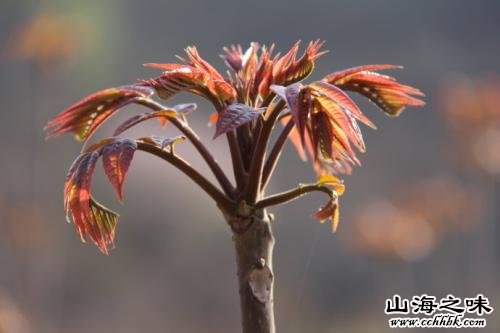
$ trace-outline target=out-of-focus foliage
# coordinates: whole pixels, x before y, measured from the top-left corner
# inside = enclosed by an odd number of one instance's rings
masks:
[[[74,59],[81,50],[82,45],[83,31],[83,27],[80,26],[69,17],[48,12],[39,12],[12,30],[9,37],[9,41],[5,48],[4,54],[7,58],[11,58],[27,60],[34,62],[42,71],[49,71],[52,67],[57,67]]]
[[[449,83],[442,89],[441,96],[442,113],[446,122],[451,130],[454,139],[457,143],[454,150],[461,158],[461,163],[468,167],[473,167],[487,174],[500,176],[500,79],[496,76],[491,76],[483,79],[474,80],[462,78]]]
[[[29,333],[34,332],[29,322],[24,313],[19,309],[18,305],[13,302],[13,300],[0,290],[0,333]]]
[[[379,199],[360,208],[352,225],[352,232],[347,243],[349,247],[371,256],[386,257],[408,261],[419,261],[431,254],[440,243],[446,240],[448,235],[459,232],[470,232],[481,220],[484,213],[483,195],[475,188],[466,187],[456,180],[445,177],[438,177],[428,180],[402,185],[390,199]]]

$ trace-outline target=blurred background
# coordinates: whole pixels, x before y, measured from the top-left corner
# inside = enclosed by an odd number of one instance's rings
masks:
[[[276,215],[275,232],[276,312],[278,332],[388,332],[384,303],[396,293],[408,298],[425,293],[441,298],[449,294],[467,298],[483,292],[495,309],[484,332],[500,331],[500,74],[499,1],[302,1],[292,0],[239,2],[235,1],[153,0],[68,1],[0,0],[0,172],[0,333],[62,332],[238,332],[240,317],[231,234],[211,200],[174,169],[152,157],[137,154],[125,185],[125,206],[119,206],[99,167],[92,191],[98,199],[121,213],[116,247],[107,258],[92,245],[81,243],[72,226],[65,223],[62,205],[62,188],[67,169],[81,146],[68,136],[45,142],[43,128],[47,121],[70,104],[92,92],[156,75],[156,71],[140,66],[147,62],[171,62],[188,45],[197,45],[202,56],[222,70],[224,65],[218,55],[225,44],[276,43],[278,51],[288,49],[295,40],[325,39],[331,52],[318,61],[313,80],[345,67],[374,63],[403,64],[406,69],[392,73],[400,80],[426,92],[426,107],[406,110],[398,119],[389,119],[370,104],[356,97],[366,114],[377,124],[379,131],[363,128],[368,151],[361,158],[363,166],[344,179],[348,189],[341,199],[341,222],[336,235],[309,216],[325,200],[320,194],[271,210]],[[314,181],[311,165],[301,162],[289,143],[269,192],[287,189],[299,182]],[[200,109],[189,119],[226,169],[230,165],[225,140],[210,141],[214,129],[206,126],[211,109],[199,99],[182,94],[167,103],[196,101]],[[177,134],[172,127],[162,128],[154,121],[139,126],[128,135]],[[121,121],[140,109],[129,106],[99,130],[95,139],[105,136]],[[195,165],[204,165],[187,143],[177,149]]]

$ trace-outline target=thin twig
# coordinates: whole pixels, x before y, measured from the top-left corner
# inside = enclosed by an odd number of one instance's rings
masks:
[[[244,187],[246,182],[246,177],[244,164],[239,145],[238,140],[234,131],[231,131],[226,134],[229,146],[232,162],[234,175],[236,182],[238,190]]]
[[[273,173],[283,149],[285,143],[292,129],[293,129],[294,123],[292,119],[290,119],[282,130],[274,145],[264,166],[263,172],[262,185],[262,189],[266,189],[265,188]]]
[[[229,198],[207,179],[184,160],[172,153],[164,150],[154,145],[138,141],[137,144],[137,149],[143,151],[147,152],[161,158],[174,166],[185,174],[197,184],[216,202],[219,207],[229,212],[234,207],[234,203]]]
[[[261,189],[262,171],[268,142],[273,128],[279,115],[285,104],[282,100],[272,106],[268,110],[267,117],[264,121],[256,142],[252,156],[252,160],[249,173],[249,178],[245,194],[248,203],[254,203],[257,199]]]
[[[193,130],[182,121],[178,119],[171,119],[172,124],[180,130],[192,143],[206,162],[211,170],[224,191],[228,196],[233,197],[235,190],[233,186],[211,153],[207,149]],[[159,111],[167,109],[169,108],[151,99],[140,99],[136,102],[155,111]]]
[[[303,185],[299,185],[299,187],[283,192],[273,195],[267,197],[259,201],[255,204],[255,208],[259,209],[277,205],[289,202],[294,200],[308,193],[317,191],[326,193],[327,195],[331,197],[334,195],[332,190],[328,187],[324,185],[318,184],[305,184]]]

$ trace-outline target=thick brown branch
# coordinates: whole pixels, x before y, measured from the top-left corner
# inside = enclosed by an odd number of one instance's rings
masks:
[[[262,189],[266,189],[265,188],[273,173],[278,161],[283,149],[285,143],[292,129],[293,129],[294,123],[292,119],[290,119],[282,130],[274,145],[264,166],[263,172],[262,185]]]
[[[185,174],[197,184],[216,202],[218,206],[226,211],[231,211],[234,206],[232,201],[215,186],[196,170],[185,161],[174,154],[151,144],[141,142],[137,142],[137,149],[147,152],[161,158],[174,166]]]
[[[193,130],[182,121],[178,119],[172,119],[171,121],[173,125],[179,129],[192,143],[206,162],[211,170],[224,191],[228,196],[233,197],[234,195],[234,188],[233,186],[213,156],[207,149]],[[159,103],[150,99],[139,99],[137,103],[156,111],[160,111],[168,108]]]
[[[271,106],[267,113],[267,117],[263,122],[262,127],[258,135],[258,138],[254,148],[249,174],[249,178],[246,191],[246,198],[249,203],[254,203],[257,199],[261,189],[262,171],[268,143],[272,130],[280,113],[285,105],[283,101],[281,101]]]
[[[289,202],[294,200],[308,193],[318,191],[326,193],[328,196],[332,197],[333,193],[331,189],[325,185],[317,184],[305,184],[303,185],[299,185],[299,187],[283,192],[270,196],[261,200],[256,203],[255,208],[259,209],[277,205]]]
[[[238,224],[244,223],[248,227],[242,232],[234,232],[233,239],[236,251],[237,267],[240,297],[242,323],[243,333],[276,333],[275,329],[273,308],[274,302],[273,287],[275,276],[273,271],[272,254],[275,240],[272,231],[271,218],[264,210],[259,210],[247,218],[236,217]],[[234,224],[230,217],[227,223]]]

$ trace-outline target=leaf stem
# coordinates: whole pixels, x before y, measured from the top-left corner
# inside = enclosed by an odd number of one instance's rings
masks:
[[[245,185],[247,176],[245,171],[244,164],[239,144],[238,139],[234,130],[230,131],[226,134],[229,146],[232,162],[234,175],[238,190],[243,188]]]
[[[188,138],[206,162],[224,191],[229,196],[233,198],[235,193],[235,189],[211,153],[209,152],[195,132],[180,119],[172,119],[171,122],[176,127]],[[138,104],[145,106],[155,111],[159,111],[167,109],[169,108],[153,100],[144,98],[136,100]]]
[[[259,209],[277,205],[289,202],[294,200],[308,193],[317,191],[326,193],[330,197],[334,196],[332,190],[328,187],[324,185],[318,184],[304,184],[300,185],[296,188],[283,192],[269,196],[259,201],[255,204],[255,208]]]
[[[274,145],[264,166],[263,172],[262,185],[262,189],[266,189],[265,188],[273,173],[278,161],[283,149],[285,143],[292,129],[293,129],[294,123],[292,119],[290,119],[282,130]]]
[[[195,169],[189,165],[189,163],[177,156],[154,145],[138,141],[137,144],[137,149],[154,155],[168,162],[181,171],[194,181],[198,185],[216,202],[218,206],[226,211],[231,211],[235,204],[227,196]]]
[[[268,117],[263,121],[261,129],[258,134],[258,138],[254,147],[254,151],[252,155],[252,161],[250,166],[249,177],[245,194],[246,199],[248,203],[255,203],[258,198],[261,189],[262,173],[266,150],[271,133],[273,128],[280,113],[285,105],[284,101],[280,101],[270,106],[266,113]]]

